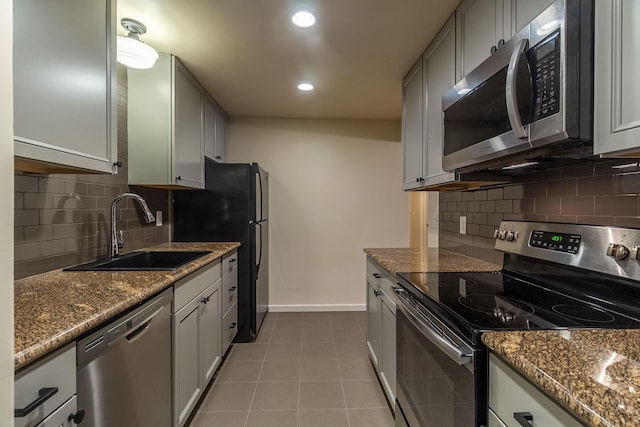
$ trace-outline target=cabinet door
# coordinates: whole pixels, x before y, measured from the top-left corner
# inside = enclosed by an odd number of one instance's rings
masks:
[[[201,323],[200,306],[201,302],[199,298],[195,299],[185,306],[174,315],[174,425],[181,426],[185,423],[202,392],[201,357],[202,353],[201,342]]]
[[[175,78],[175,92],[174,143],[173,147],[174,163],[174,177],[179,185],[189,186],[196,188],[204,188],[204,150],[202,110],[204,93],[202,89],[180,62],[176,61]]]
[[[500,39],[508,40],[511,35],[510,0],[464,0],[456,11],[456,25],[458,49],[458,60],[459,72],[458,79],[462,78],[491,55],[491,47],[497,45]],[[505,14],[505,5],[507,10]]]
[[[231,306],[227,313],[225,313],[223,318],[221,327],[222,341],[222,354],[224,355],[235,337],[237,333],[238,329],[238,304],[236,303]]]
[[[379,296],[380,292],[377,285],[367,282],[367,343],[371,360],[378,371],[380,371],[382,364],[382,356],[381,352],[382,340],[382,302]]]
[[[115,61],[116,0],[62,0],[53,2],[45,0],[21,0],[14,3],[14,39],[13,59],[15,156],[17,168],[28,170],[32,164],[20,159],[30,159],[54,164],[51,170],[41,167],[44,172],[70,172],[69,168],[74,168],[111,173],[116,171],[113,165],[117,156],[116,131],[116,99],[117,77]]]
[[[443,151],[443,124],[442,95],[455,85],[455,19],[453,15],[445,25],[424,54],[423,61],[423,68],[425,88],[426,108],[426,123],[424,129],[424,139],[427,153],[426,180],[425,185],[444,183],[455,179],[455,174],[443,171],[442,163]]]
[[[227,137],[228,127],[227,118],[224,112],[220,108],[216,108],[215,113],[216,132],[215,145],[215,160],[220,162],[224,162],[226,157],[226,153]]]
[[[203,363],[203,386],[207,385],[213,376],[221,360],[221,346],[220,327],[221,315],[220,284],[221,280],[219,279],[202,294],[204,302],[201,306],[201,330],[202,334],[201,338],[203,353],[202,359]]]
[[[640,73],[640,37],[640,2],[632,0],[595,1],[596,32],[595,49],[595,88],[594,152],[603,156],[640,157],[640,84],[637,78]]]
[[[423,92],[422,69],[422,60],[420,59],[414,66],[403,81],[402,139],[404,152],[404,165],[403,188],[405,190],[422,187],[424,163],[423,142],[423,109],[424,105]]]
[[[382,299],[381,311],[382,317],[382,360],[381,379],[390,402],[395,402],[396,390],[396,317],[394,309]]]
[[[211,97],[205,94],[204,105],[204,140],[205,156],[213,160],[216,160],[216,109],[215,103]]]
[[[549,6],[556,1],[554,0],[512,0],[512,8],[514,28],[514,33],[518,33],[521,29],[535,18]]]

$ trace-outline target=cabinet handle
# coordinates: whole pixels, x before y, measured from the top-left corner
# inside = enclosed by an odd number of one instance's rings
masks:
[[[533,419],[533,415],[529,412],[514,412],[513,416],[516,421],[523,427],[534,427],[533,422],[532,424]]]
[[[84,410],[80,410],[75,414],[70,414],[68,418],[68,422],[72,422],[75,424],[80,424],[83,420],[85,416],[85,412]]]
[[[114,162],[113,165],[114,166],[119,168],[123,166],[123,163],[120,161],[116,161],[118,162]]]
[[[234,329],[236,327],[237,323],[235,322],[233,322],[229,327],[229,329]]]
[[[377,298],[378,297],[381,295],[381,292],[377,290],[374,290],[374,294]]]
[[[373,276],[377,279],[379,279],[383,277],[378,273],[373,273]]]
[[[218,155],[214,157],[218,160],[221,160],[222,158],[222,157]]]
[[[181,176],[176,176],[175,180],[177,181],[181,181]]]
[[[24,417],[30,413],[38,407],[44,403],[58,392],[58,387],[52,387],[48,388],[41,388],[38,394],[38,398],[23,408],[14,409],[14,417],[19,418]]]
[[[229,289],[230,292],[234,291],[234,290],[238,287],[234,286],[230,288]]]
[[[201,301],[202,303],[206,304],[210,301],[210,297],[204,297]]]
[[[498,49],[502,47],[503,45],[504,47],[505,41],[504,39],[500,39],[498,42],[497,47]]]
[[[230,263],[236,262],[236,260],[237,259],[233,258],[229,260],[229,264]]]

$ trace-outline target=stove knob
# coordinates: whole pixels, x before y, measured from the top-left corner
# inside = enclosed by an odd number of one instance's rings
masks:
[[[508,241],[513,241],[517,239],[517,232],[514,232],[511,231],[507,232],[505,239]]]
[[[499,234],[500,230],[499,229],[495,229],[493,234],[493,238],[496,239],[498,239]]]
[[[633,247],[630,254],[630,259],[637,262],[640,262],[640,246],[637,246],[637,245]]]
[[[499,240],[504,240],[506,239],[507,231],[505,230],[499,230],[498,237]]]
[[[622,260],[626,258],[629,254],[629,250],[622,244],[610,243],[607,248],[606,255],[614,258],[618,260]]]

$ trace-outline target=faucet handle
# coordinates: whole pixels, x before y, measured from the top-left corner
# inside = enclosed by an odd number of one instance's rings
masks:
[[[119,249],[122,249],[124,246],[124,241],[123,232],[121,229],[118,233],[117,240],[117,244]]]

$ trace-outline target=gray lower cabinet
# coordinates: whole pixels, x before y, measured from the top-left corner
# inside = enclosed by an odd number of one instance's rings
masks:
[[[14,408],[26,412],[21,414],[15,413],[14,427],[32,427],[36,426],[67,427],[74,425],[69,418],[76,414],[76,345],[72,343],[27,367],[16,374],[14,385]],[[51,395],[31,410],[26,409],[40,397],[47,394]]]
[[[595,40],[595,72],[594,103],[595,109],[594,132],[594,153],[606,157],[640,157],[640,83],[637,78],[640,73],[640,40],[637,30],[640,25],[640,3],[636,0],[597,0],[595,4],[595,23],[597,36]]]
[[[116,103],[117,83],[116,60],[116,0],[60,0],[55,2],[44,0],[19,0],[13,6],[13,57],[15,162],[17,170],[47,173],[117,172],[114,165],[117,159]]]
[[[396,388],[396,297],[394,292],[395,282],[394,277],[372,261],[368,259],[366,268],[367,310],[367,344],[370,358],[374,366],[389,402],[395,402]]]
[[[527,412],[532,417],[530,424],[534,426],[579,427],[583,425],[563,408],[501,360],[493,354],[490,354],[489,367],[489,404],[490,410],[489,427],[520,427],[524,424],[515,419]]]
[[[237,251],[235,251],[222,257],[222,307],[221,338],[222,341],[221,354],[225,354],[236,335],[238,330],[238,306],[237,302],[238,292],[238,272]]]
[[[184,278],[174,284],[173,347],[174,420],[173,425],[177,427],[185,424],[207,385],[221,361],[220,320],[221,298],[221,261],[217,260]]]

